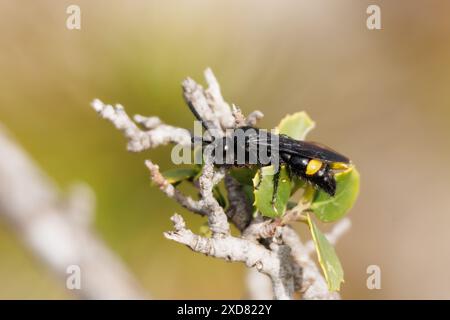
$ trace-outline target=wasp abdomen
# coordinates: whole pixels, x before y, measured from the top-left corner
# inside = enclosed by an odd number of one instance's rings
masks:
[[[287,157],[283,157],[283,159],[289,166],[294,174],[300,177],[316,186],[320,188],[332,196],[334,196],[336,191],[336,183],[333,172],[328,164],[316,159],[312,159],[296,156],[292,156]]]

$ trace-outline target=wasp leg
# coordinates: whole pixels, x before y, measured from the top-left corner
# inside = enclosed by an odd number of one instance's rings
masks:
[[[291,167],[288,165],[283,165],[283,166],[286,170],[288,176],[291,181],[294,175],[294,173],[292,171]],[[280,168],[279,170],[281,170],[281,165]]]
[[[278,168],[277,172],[274,174],[273,179],[273,184],[274,182],[273,188],[273,192],[271,201],[271,205],[274,207],[275,206],[275,202],[278,189],[280,174],[280,172],[281,168]]]

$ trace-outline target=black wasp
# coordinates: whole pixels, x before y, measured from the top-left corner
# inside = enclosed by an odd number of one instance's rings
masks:
[[[254,127],[247,126],[235,129],[229,134],[222,138],[207,140],[202,140],[203,145],[211,145],[214,147],[212,152],[213,156],[213,163],[218,166],[227,166],[231,167],[256,165],[261,167],[266,165],[275,164],[278,168],[282,165],[286,165],[290,173],[295,175],[328,193],[330,196],[334,196],[336,191],[336,181],[334,175],[337,170],[343,170],[348,169],[351,165],[350,159],[327,147],[321,144],[314,142],[296,140],[284,134],[275,134],[263,129],[259,129]],[[274,196],[278,185],[278,174],[274,178]],[[198,117],[202,122],[204,127],[208,130],[208,125]],[[275,171],[279,174],[279,170]]]

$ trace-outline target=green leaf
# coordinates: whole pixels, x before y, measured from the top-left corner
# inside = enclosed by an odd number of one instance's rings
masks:
[[[272,217],[281,217],[285,212],[286,208],[291,192],[295,192],[299,188],[303,186],[304,182],[297,179],[291,182],[287,169],[283,165],[280,169],[280,176],[278,189],[275,198],[275,205],[272,204],[273,188],[273,170],[273,166],[263,167],[254,177],[253,180],[255,202],[253,203],[263,216]],[[307,133],[314,128],[315,124],[305,112],[297,112],[292,115],[288,115],[282,119],[276,130],[281,134],[285,134],[295,139],[304,139]],[[234,177],[242,183],[249,180],[241,172],[240,175]],[[243,172],[249,172],[248,169]]]
[[[333,247],[329,242],[323,233],[320,231],[312,220],[310,215],[307,213],[307,220],[312,236],[315,246],[319,261],[327,282],[329,291],[339,291],[341,283],[345,282],[344,281],[344,274],[343,269],[335,251]]]
[[[291,187],[291,182],[286,168],[282,165],[279,169],[280,171],[277,191],[274,198],[275,202],[273,204],[272,201],[274,190],[274,166],[265,166],[267,167],[262,167],[253,180],[254,186],[255,206],[260,211],[263,216],[272,217],[281,217],[285,212],[290,195]]]
[[[248,203],[252,204],[253,210],[251,211],[256,212],[257,210],[255,205],[255,201],[254,190],[253,186],[244,185],[243,184],[242,189],[248,201]]]
[[[335,174],[337,185],[336,193],[334,197],[332,197],[323,191],[317,191],[311,205],[311,209],[320,221],[329,222],[336,221],[345,215],[353,206],[357,198],[359,192],[360,176],[357,170],[354,167],[346,171]]]
[[[247,168],[243,167],[245,168],[235,168],[231,170],[230,171],[230,175],[240,183],[240,184],[245,185],[253,186],[253,179],[258,169],[254,168]]]
[[[303,112],[298,112],[291,115],[288,115],[283,118],[277,128],[280,134],[284,134],[294,139],[299,140],[304,140],[306,136],[315,126],[315,122],[308,116],[306,112],[302,111]]]
[[[199,234],[204,237],[211,238],[212,236],[212,232],[209,227],[207,223],[206,223],[202,225],[201,225],[199,229]]]
[[[196,166],[192,168],[181,168],[171,169],[164,172],[162,174],[167,181],[171,184],[176,184],[182,182],[182,181],[192,179],[198,174],[199,170]]]
[[[215,186],[213,189],[213,195],[218,202],[221,207],[225,208],[227,204],[226,200],[222,193],[222,192],[219,187],[220,186]]]

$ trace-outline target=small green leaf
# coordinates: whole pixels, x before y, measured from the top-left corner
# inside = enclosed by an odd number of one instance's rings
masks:
[[[225,208],[227,204],[226,200],[222,193],[222,192],[219,187],[220,186],[215,186],[213,189],[213,195],[218,202],[221,207]]]
[[[280,176],[278,189],[275,198],[275,204],[272,204],[273,188],[274,188],[273,177],[273,166],[264,167],[255,175],[253,179],[255,202],[256,208],[260,211],[263,216],[272,217],[281,217],[285,212],[287,203],[291,194],[303,186],[304,182],[296,178],[292,183],[287,170],[283,165],[280,169]],[[295,139],[299,140],[304,139],[307,133],[314,128],[315,124],[305,112],[297,112],[292,115],[288,115],[282,119],[276,130],[281,134],[285,134]],[[245,177],[241,172],[239,176],[234,177],[243,181],[248,181],[246,176]],[[260,183],[261,177],[262,174],[262,180]],[[249,172],[248,170],[243,172]]]
[[[255,212],[257,210],[255,205],[255,201],[254,190],[253,186],[244,185],[243,184],[242,189],[248,201],[248,203],[252,204],[253,210],[251,211]]]
[[[209,227],[207,223],[206,223],[202,225],[201,225],[199,229],[199,234],[204,237],[211,238],[212,236],[212,232]]]
[[[278,188],[274,198],[274,204],[272,202],[274,191],[274,166],[265,166],[267,167],[262,167],[253,180],[254,186],[255,206],[260,211],[263,216],[272,217],[281,217],[285,212],[290,195],[291,187],[291,182],[286,168],[282,165],[279,169],[280,171],[279,175]]]
[[[345,282],[344,281],[344,274],[343,269],[335,251],[333,247],[329,242],[325,236],[317,227],[312,220],[310,215],[307,213],[307,220],[312,236],[315,246],[319,261],[327,282],[329,291],[339,291],[341,283]]]
[[[297,207],[298,203],[293,201],[288,201],[287,206],[287,210],[290,210],[296,207]]]
[[[188,180],[193,178],[198,174],[199,170],[198,168],[194,167],[192,168],[181,168],[171,169],[164,172],[162,174],[167,181],[171,184],[176,184],[185,180]]]
[[[353,206],[357,198],[359,192],[360,176],[357,170],[354,167],[349,170],[335,174],[337,185],[336,193],[334,197],[332,197],[323,191],[317,191],[311,205],[311,209],[320,221],[329,222],[336,221],[345,215]]]
[[[315,126],[315,122],[308,116],[306,112],[302,111],[303,112],[298,112],[291,115],[288,115],[283,118],[277,128],[280,134],[284,134],[294,139],[299,140],[304,140],[306,136]]]
[[[230,171],[230,175],[240,183],[240,184],[253,186],[253,181],[252,181],[258,169],[254,168],[235,168],[231,170]]]

